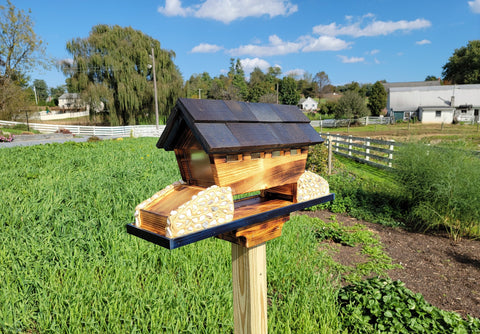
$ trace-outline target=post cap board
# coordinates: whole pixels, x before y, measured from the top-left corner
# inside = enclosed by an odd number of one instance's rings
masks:
[[[215,100],[207,100],[180,98],[172,111],[165,128],[157,144],[157,148],[163,148],[168,151],[174,150],[182,140],[186,126],[191,131],[196,140],[207,154],[219,153],[246,152],[254,150],[276,149],[307,146],[318,144],[324,141],[310,124],[310,120],[295,106],[273,104]]]

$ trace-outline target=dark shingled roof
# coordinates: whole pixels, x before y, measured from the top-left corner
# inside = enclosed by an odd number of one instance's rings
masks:
[[[185,126],[191,129],[195,137],[207,153],[224,153],[281,148],[297,147],[317,144],[324,141],[310,124],[310,120],[295,106],[259,103],[251,103],[232,101],[189,99],[180,98],[177,102],[168,120],[166,127],[157,144],[157,148],[163,148],[168,151],[173,150],[178,142]]]

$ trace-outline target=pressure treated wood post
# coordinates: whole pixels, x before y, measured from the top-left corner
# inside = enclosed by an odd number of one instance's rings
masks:
[[[232,243],[232,264],[234,320],[234,334],[267,334],[267,288],[266,265],[266,244],[262,243],[254,247],[248,248]]]

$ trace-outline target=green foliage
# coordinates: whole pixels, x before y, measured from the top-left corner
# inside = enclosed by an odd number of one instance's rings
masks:
[[[299,101],[300,97],[300,95],[296,88],[296,83],[294,78],[290,77],[285,77],[280,81],[279,92],[279,99],[282,104],[291,105],[297,105]]]
[[[45,102],[48,97],[48,87],[46,83],[43,79],[35,79],[33,83],[33,87],[35,87],[36,92],[38,100],[38,101]]]
[[[378,333],[478,333],[480,329],[480,320],[471,318],[464,320],[458,314],[441,310],[431,305],[425,301],[422,295],[414,293],[405,287],[404,283],[388,279],[372,278],[351,286],[346,286],[340,290],[338,297],[340,303],[343,329],[350,333],[363,333],[367,334]]]
[[[426,77],[424,81],[437,81],[440,79],[433,75],[429,75],[427,76]]]
[[[382,110],[386,107],[387,101],[387,93],[384,87],[381,82],[377,81],[373,86],[368,100],[368,104],[367,105],[370,110],[371,114],[374,116],[378,116],[380,115]]]
[[[57,144],[2,149],[0,163],[0,276],[2,284],[0,296],[0,333],[41,333],[51,332],[114,333],[232,333],[233,325],[230,246],[227,242],[213,238],[170,251],[127,234],[124,224],[132,222],[135,206],[162,188],[180,178],[174,154],[156,148],[154,137],[117,141],[106,140],[98,142]],[[293,333],[337,333],[339,328],[336,288],[331,284],[329,274],[321,270],[325,258],[317,252],[318,242],[312,233],[309,217],[294,217],[283,228],[282,237],[269,242],[267,246],[268,271],[269,325],[270,332]]]
[[[365,100],[355,91],[351,90],[347,90],[344,94],[338,101],[336,111],[336,118],[345,118],[350,119],[363,117],[369,115],[369,112],[365,104]]]
[[[461,47],[455,50],[453,54],[448,61],[443,67],[443,79],[455,84],[473,84],[480,83],[480,40],[473,40],[468,42],[467,46]]]
[[[236,88],[239,93],[240,100],[246,100],[248,97],[248,87],[245,79],[245,75],[239,58],[235,61],[232,57],[230,60],[231,64],[230,65],[230,69],[228,75],[232,82],[232,86]]]
[[[442,148],[420,144],[409,144],[401,147],[396,159],[396,175],[405,195],[410,202],[411,213],[408,221],[417,228],[427,229],[432,228],[445,227],[450,235],[455,240],[463,236],[471,236],[480,235],[480,208],[478,204],[480,197],[480,159],[468,151],[451,148]]]
[[[319,105],[319,111],[317,112],[327,115],[331,115],[336,114],[338,102],[329,100]]]
[[[328,165],[327,167],[328,159],[328,149],[324,143],[309,147],[309,151],[306,164],[306,169],[315,173],[320,174],[327,174]]]
[[[159,114],[165,120],[181,92],[183,83],[181,75],[173,61],[174,52],[162,49],[159,42],[151,37],[129,27],[98,25],[93,27],[88,37],[73,39],[67,43],[67,51],[73,56],[73,64],[63,63],[63,72],[70,77],[67,80],[69,92],[82,92],[85,100],[92,106],[91,110],[93,114],[102,102],[108,112],[108,119],[112,125],[123,124],[137,124],[142,119],[147,119],[153,122],[154,114],[153,72],[151,54],[154,48]]]
[[[359,255],[361,255],[365,258],[365,262],[360,262],[350,265],[344,265],[334,261],[331,257],[326,258],[326,264],[333,275],[339,275],[348,283],[359,282],[365,277],[375,275],[387,276],[387,271],[393,269],[401,267],[392,263],[392,259],[383,251],[383,246],[374,233],[368,230],[365,226],[360,224],[350,227],[345,226],[335,221],[327,223],[319,219],[312,219],[312,223],[315,235],[320,241],[331,241],[349,247],[358,247],[359,251]]]

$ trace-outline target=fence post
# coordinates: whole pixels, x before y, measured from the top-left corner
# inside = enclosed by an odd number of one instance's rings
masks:
[[[369,155],[370,153],[370,137],[366,137],[365,142],[366,147],[365,150],[365,158],[368,162],[370,159]]]
[[[339,134],[337,134],[335,138],[336,138],[335,143],[336,141],[336,149],[335,149],[337,153],[339,150],[338,145],[340,144],[338,143],[340,136],[339,138]]]
[[[365,119],[365,126],[368,126],[369,122],[369,116],[366,116]]]
[[[389,159],[388,166],[391,167],[392,167],[393,154],[394,148],[394,144],[392,144],[396,141],[394,140],[390,140],[391,143],[389,147],[390,152],[388,157]]]
[[[332,136],[328,135],[328,175],[331,175],[332,169],[332,153],[333,155],[332,148],[332,142],[331,137]]]
[[[352,144],[351,146],[352,140],[352,135],[349,135],[348,144],[348,155],[351,156],[352,154],[351,149],[352,151]]]
[[[323,120],[320,120],[320,132],[324,131],[323,130]]]

